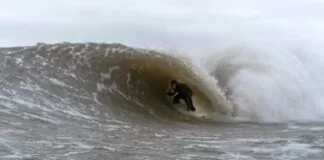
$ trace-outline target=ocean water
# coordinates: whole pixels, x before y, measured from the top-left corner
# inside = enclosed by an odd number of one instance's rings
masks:
[[[205,62],[180,55],[130,47],[120,44],[88,43],[68,43],[48,44],[40,43],[35,46],[0,48],[0,75],[1,81],[0,106],[0,159],[48,160],[61,159],[73,160],[88,159],[100,160],[109,159],[157,159],[235,159],[239,160],[296,159],[324,159],[324,130],[323,123],[324,117],[323,94],[324,90],[322,70],[324,66],[321,53],[316,49],[288,50],[250,49],[239,47],[231,48],[211,54]],[[194,92],[194,102],[198,112],[191,113],[183,111],[182,106],[173,106],[165,93],[172,78],[190,85]]]

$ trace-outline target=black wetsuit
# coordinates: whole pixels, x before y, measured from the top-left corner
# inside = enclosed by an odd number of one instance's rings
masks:
[[[169,91],[167,94],[171,96],[172,96],[177,93],[179,93],[174,97],[173,102],[175,104],[180,102],[180,99],[182,99],[186,102],[187,106],[187,110],[195,111],[195,107],[193,106],[192,97],[193,93],[192,91],[187,84],[180,83],[176,84],[176,88],[172,91]]]

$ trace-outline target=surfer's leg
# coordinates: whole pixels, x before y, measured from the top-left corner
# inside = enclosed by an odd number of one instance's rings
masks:
[[[179,94],[175,96],[173,100],[173,104],[179,104],[180,102],[181,97],[182,98],[181,94]]]
[[[195,111],[196,110],[194,106],[193,107],[193,102],[191,97],[188,96],[187,99],[189,107],[190,105],[190,110],[193,111]]]
[[[185,102],[187,106],[187,109],[188,111],[193,110],[192,107],[192,102],[189,96],[184,96],[183,99]]]

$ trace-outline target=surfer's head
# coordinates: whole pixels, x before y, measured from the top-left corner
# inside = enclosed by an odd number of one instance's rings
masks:
[[[171,80],[170,84],[171,86],[171,88],[175,88],[178,83],[176,80]]]

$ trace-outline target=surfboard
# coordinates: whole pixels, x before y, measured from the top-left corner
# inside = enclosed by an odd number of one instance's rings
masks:
[[[200,112],[198,108],[200,108],[196,105],[195,104],[196,110],[197,111],[189,111],[187,110],[187,106],[185,102],[183,101],[185,100],[180,99],[180,103],[178,104],[174,104],[172,103],[173,97],[169,96],[168,95],[168,99],[170,103],[173,107],[176,110],[181,113],[185,115],[187,115],[200,118],[206,118],[206,113]]]

